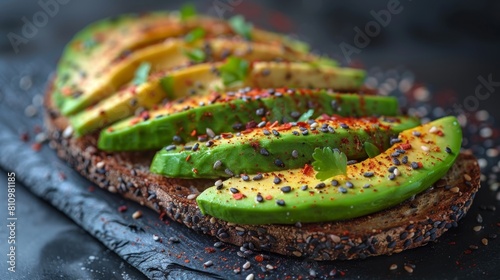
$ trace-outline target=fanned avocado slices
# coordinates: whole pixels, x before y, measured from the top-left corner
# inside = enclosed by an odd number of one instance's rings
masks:
[[[212,38],[224,35],[240,36],[226,21],[206,17],[194,16],[184,20],[175,13],[161,12],[142,14],[143,15],[125,15],[117,18],[103,20],[90,25],[77,34],[67,46],[58,65],[58,75],[55,82],[55,92],[53,96],[54,101],[64,114],[72,114],[82,109],[116,89],[115,84],[111,85],[109,89],[105,88],[93,88],[92,84],[106,75],[115,64],[127,59],[130,55],[143,49],[152,48],[145,52],[152,56],[159,50],[152,46],[159,43],[168,38],[181,37],[198,28],[203,28],[206,38]],[[296,47],[298,44],[282,35],[260,30],[256,28],[251,28],[251,41],[264,43],[269,45],[280,46],[292,53],[307,55],[303,50]],[[118,75],[118,80],[107,79],[119,83],[122,76]]]
[[[151,172],[169,177],[184,178],[209,178],[228,177],[232,175],[249,174],[279,170],[299,168],[312,161],[312,155],[315,148],[329,147],[336,148],[345,154],[349,160],[356,160],[363,159],[368,156],[363,144],[367,142],[373,144],[380,150],[386,150],[390,144],[390,138],[402,131],[420,125],[417,119],[409,117],[370,117],[354,118],[324,115],[314,120],[303,122],[292,122],[281,125],[270,124],[260,127],[247,128],[234,137],[226,138],[219,135],[211,139],[207,136],[198,141],[188,143],[184,145],[168,145],[156,154],[150,168]]]
[[[273,121],[284,123],[293,120],[293,114],[302,113],[312,108],[316,114],[311,117],[316,117],[322,114],[338,114],[344,116],[368,116],[379,115],[394,116],[399,113],[397,100],[392,97],[370,96],[362,96],[354,94],[340,94],[325,90],[301,90],[283,89],[259,90],[243,89],[237,92],[231,92],[224,94],[214,93],[207,96],[190,98],[173,106],[169,104],[169,108],[158,109],[150,112],[146,111],[140,116],[123,120],[101,131],[98,144],[100,149],[111,151],[125,151],[159,149],[171,142],[175,135],[184,141],[193,140],[200,134],[204,134],[207,128],[211,128],[217,134],[224,132],[236,132],[245,128],[249,122]]]
[[[460,126],[455,117],[446,117],[421,126],[403,131],[398,137],[399,141],[379,155],[345,167],[345,174],[328,176],[328,172],[335,175],[337,170],[325,170],[317,171],[308,165],[303,168],[241,176],[240,178],[231,178],[205,190],[196,198],[202,213],[231,222],[242,224],[288,224],[342,220],[366,215],[395,205],[428,188],[436,181],[445,175],[456,159],[461,147],[462,133]],[[316,159],[325,166],[340,166],[335,151],[326,152]],[[328,179],[317,179],[319,172],[326,173]]]
[[[231,90],[235,86],[231,84],[226,84],[221,73],[230,61],[223,63],[203,63],[170,71],[165,74],[156,74],[150,77],[146,82],[139,85],[131,85],[123,89],[89,109],[75,115],[70,118],[73,127],[77,135],[82,135],[103,127],[134,114],[135,110],[139,108],[150,109],[161,104],[163,100],[172,100],[195,94],[202,95],[215,90]],[[329,88],[337,90],[358,90],[364,78],[365,72],[361,70],[348,68],[318,67],[306,62],[276,62],[258,61],[250,64],[242,74],[242,80],[235,85],[239,87],[254,87],[277,88],[292,85],[299,88],[307,88],[313,85],[317,88]],[[268,46],[261,46],[263,55],[240,54],[245,58],[254,59],[270,59],[272,55],[280,56],[279,51],[265,55]],[[230,60],[239,59],[231,56]],[[217,44],[224,40],[216,40]],[[258,48],[253,48],[254,53]]]

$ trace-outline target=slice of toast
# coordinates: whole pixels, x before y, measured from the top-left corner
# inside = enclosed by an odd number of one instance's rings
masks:
[[[426,191],[395,207],[363,217],[343,221],[289,225],[240,225],[226,222],[216,218],[202,215],[195,200],[196,196],[204,187],[213,186],[214,180],[195,180],[168,178],[150,173],[149,168],[154,153],[135,152],[121,153],[110,153],[101,151],[96,147],[98,134],[93,134],[77,138],[73,137],[66,118],[61,115],[51,101],[52,90],[49,86],[45,99],[45,124],[53,147],[56,147],[57,154],[84,176],[100,187],[151,208],[160,213],[161,217],[168,217],[200,233],[215,236],[222,241],[239,246],[246,246],[253,250],[264,250],[291,256],[304,257],[319,260],[352,259],[378,255],[396,253],[434,241],[449,228],[457,226],[457,222],[466,214],[480,185],[480,170],[476,160],[471,154],[461,154],[447,174]]]

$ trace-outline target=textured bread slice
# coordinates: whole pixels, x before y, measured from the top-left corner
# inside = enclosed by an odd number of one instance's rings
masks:
[[[304,257],[319,260],[352,259],[385,254],[399,253],[403,250],[424,245],[435,240],[449,228],[457,226],[457,222],[466,214],[480,185],[480,171],[476,160],[471,154],[461,154],[446,176],[437,182],[430,189],[395,207],[370,215],[354,219],[336,222],[287,225],[239,225],[230,223],[208,216],[203,216],[199,210],[195,200],[196,194],[202,191],[204,187],[213,185],[213,180],[191,180],[167,178],[149,173],[149,166],[154,153],[109,153],[96,149],[97,134],[76,138],[71,135],[67,119],[61,116],[51,101],[52,90],[49,88],[45,101],[46,110],[45,123],[50,138],[59,156],[66,161],[84,176],[102,188],[145,205],[170,218],[177,221],[198,232],[214,236],[225,242],[240,246],[245,244],[252,249],[269,251],[291,256]]]

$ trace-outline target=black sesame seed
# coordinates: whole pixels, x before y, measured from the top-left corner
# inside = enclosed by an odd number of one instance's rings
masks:
[[[270,154],[268,150],[264,148],[261,148],[260,153],[260,154],[265,156],[269,156]]]
[[[255,182],[256,181],[263,179],[263,175],[262,174],[258,174],[256,175],[252,178]]]
[[[401,154],[399,153],[397,151],[393,153],[389,156],[393,157],[397,157]]]
[[[402,141],[402,140],[398,138],[393,138],[390,140],[390,144],[393,145],[397,143],[403,142]]]
[[[199,143],[195,143],[193,146],[192,150],[195,151],[197,151],[199,147]]]
[[[302,132],[302,136],[303,135],[305,136],[309,134],[308,130],[303,130]]]
[[[388,168],[388,172],[393,173],[394,171],[397,167],[396,166],[392,166]]]
[[[273,135],[278,137],[279,135],[280,137],[280,134],[277,130],[273,129],[272,131]]]
[[[340,183],[336,180],[332,180],[331,183],[332,186],[338,186],[339,184]]]
[[[255,111],[257,112],[255,112],[257,116],[264,116],[265,112],[265,109],[264,108],[260,108]]]
[[[268,135],[270,135],[270,133],[267,129],[263,129],[263,134],[267,136]]]
[[[229,168],[227,168],[223,171],[228,175],[231,176],[231,177],[235,175],[234,174]]]
[[[236,123],[234,124],[233,124],[232,128],[237,131],[239,131],[243,129],[244,128],[246,127],[242,124],[240,123]]]
[[[292,134],[296,136],[299,136],[301,134],[297,131],[292,131]]]
[[[357,162],[357,160],[349,160],[348,162],[347,160],[347,165],[350,165],[358,163]]]
[[[210,140],[211,141],[209,141],[204,144],[208,147],[211,147],[214,143],[214,142]]]
[[[407,164],[408,162],[408,156],[403,156],[402,161],[403,164]]]
[[[294,158],[298,158],[299,154],[297,150],[293,150],[292,153],[292,157]]]
[[[421,135],[422,134],[418,131],[413,131],[412,134],[417,137],[420,137]]]
[[[389,177],[388,176],[389,180],[394,180],[396,176],[394,176],[396,175],[392,173],[388,175],[390,176]]]
[[[352,183],[348,181],[346,183],[346,187],[351,188],[355,187],[354,186],[353,183]]]
[[[344,188],[344,187],[340,187],[338,188],[339,192],[343,193],[347,193],[347,189]]]
[[[362,187],[365,188],[370,188],[371,184],[366,184]]]
[[[264,201],[264,199],[261,194],[257,194],[257,195],[255,199],[256,202],[260,203]]]
[[[452,153],[452,150],[448,147],[447,148],[446,146],[445,151],[450,154]]]
[[[290,113],[290,116],[295,119],[299,118],[301,115],[301,113],[297,111],[294,111]]]
[[[277,201],[276,199],[276,204],[279,206],[285,206],[285,201],[282,199],[278,199]]]
[[[234,194],[239,193],[239,190],[233,187],[231,187],[230,190],[230,192]]]
[[[366,172],[362,175],[365,177],[373,177],[374,176],[374,172]]]
[[[197,137],[198,141],[203,142],[207,141],[208,140],[208,136],[206,135],[200,135]]]
[[[166,152],[167,151],[171,151],[176,149],[176,145],[169,145],[165,147]]]
[[[349,126],[348,125],[344,123],[340,123],[340,126],[344,129],[349,129]]]
[[[302,187],[301,185],[301,190],[304,191],[308,189],[308,185],[303,185]]]
[[[184,145],[184,150],[190,150],[188,151],[192,150],[192,146],[188,145],[186,145],[185,147]]]
[[[176,135],[174,136],[173,137],[173,141],[178,143],[182,142],[182,138],[180,136]]]
[[[400,160],[396,158],[392,158],[392,163],[396,165],[401,165],[401,164]]]
[[[241,178],[243,181],[249,181],[249,176],[247,175],[242,175]]]
[[[274,162],[275,165],[279,167],[283,167],[281,168],[285,167],[285,165],[283,161],[279,159],[275,159]]]
[[[292,191],[290,190],[292,190],[290,186],[285,186],[281,188],[281,191],[284,193],[288,193]]]
[[[419,166],[417,162],[412,162],[411,165],[412,169],[416,170],[417,168],[418,170]]]
[[[274,177],[273,182],[274,184],[278,184],[281,183],[281,179],[278,177]]]
[[[407,152],[403,149],[396,149],[395,151],[399,153],[400,154],[404,154]]]
[[[315,188],[316,189],[321,189],[325,187],[326,186],[325,183],[320,183],[316,185]]]

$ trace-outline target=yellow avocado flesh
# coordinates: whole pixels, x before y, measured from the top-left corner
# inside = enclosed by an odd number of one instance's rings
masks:
[[[330,221],[349,219],[373,213],[398,204],[416,194],[425,190],[445,174],[455,161],[461,146],[462,132],[459,124],[455,117],[446,117],[412,129],[406,130],[399,134],[400,143],[395,144],[384,152],[375,157],[347,166],[347,175],[337,175],[325,180],[315,179],[316,172],[311,167],[261,174],[263,178],[259,180],[253,179],[257,175],[249,175],[249,181],[245,181],[241,178],[233,178],[223,181],[222,187],[211,187],[202,192],[197,199],[201,212],[230,222],[245,224],[287,224]],[[396,166],[391,155],[399,150],[404,149],[405,153],[398,156],[400,164]],[[388,170],[393,166],[397,167],[398,176]],[[282,182],[276,185],[273,181],[278,176]],[[407,156],[407,163],[403,163],[403,156]],[[390,176],[395,176],[391,181]]]

